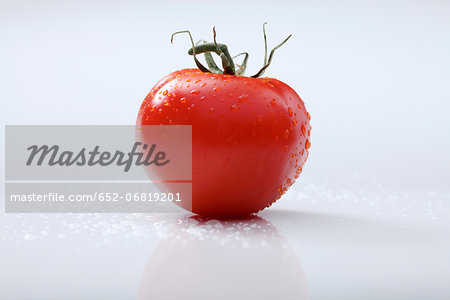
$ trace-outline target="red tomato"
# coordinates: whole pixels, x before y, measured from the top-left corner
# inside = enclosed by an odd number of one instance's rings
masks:
[[[205,73],[197,69],[183,69],[170,74],[159,81],[143,101],[137,120],[137,125],[154,125],[163,124],[192,125],[192,212],[207,216],[224,217],[239,216],[257,212],[269,206],[282,196],[298,177],[307,158],[310,145],[310,117],[302,100],[292,88],[277,79],[269,78],[253,78],[241,76],[210,73]]]

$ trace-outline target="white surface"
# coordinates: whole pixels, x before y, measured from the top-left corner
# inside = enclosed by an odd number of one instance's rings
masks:
[[[1,215],[0,299],[128,299],[136,297],[148,273],[147,266],[157,252],[173,255],[173,264],[163,260],[160,266],[183,266],[180,258],[197,259],[199,267],[184,277],[183,286],[187,296],[196,292],[196,280],[203,279],[205,291],[215,286],[214,278],[223,279],[223,270],[230,272],[230,263],[236,264],[236,276],[230,273],[228,277],[234,288],[245,292],[254,289],[254,297],[268,295],[284,284],[288,287],[308,285],[297,293],[310,293],[312,299],[450,299],[450,187],[449,183],[450,151],[450,42],[449,1],[435,1],[253,2],[176,2],[58,1],[0,1],[0,65],[1,124],[133,124],[141,101],[155,82],[168,72],[194,65],[185,52],[189,46],[187,37],[178,37],[172,47],[169,42],[170,33],[189,28],[196,39],[211,38],[211,26],[216,25],[219,41],[229,44],[232,53],[250,51],[249,74],[259,69],[263,56],[261,25],[266,20],[270,48],[291,32],[294,36],[276,55],[267,75],[280,78],[299,92],[312,116],[312,143],[311,154],[300,180],[286,196],[259,216],[272,224],[264,225],[275,237],[263,252],[253,251],[253,262],[246,259],[248,246],[260,244],[265,238],[257,232],[250,237],[250,245],[234,243],[237,255],[214,239],[200,242],[201,236],[223,238],[223,231],[207,233],[205,228],[186,221],[187,216],[157,215]],[[273,281],[273,291],[269,284],[254,285],[265,276],[257,261],[278,273],[276,257],[286,258],[292,268]],[[191,244],[177,252],[177,235]],[[249,272],[247,281],[238,279]],[[4,168],[4,158],[1,154],[0,163]]]
[[[1,297],[11,299],[132,299],[140,295],[142,299],[186,299],[273,299],[275,294],[286,299],[448,299],[450,292],[448,281],[450,277],[450,222],[449,193],[424,192],[408,193],[357,184],[354,189],[330,188],[310,184],[300,183],[273,207],[261,213],[258,228],[251,227],[255,220],[238,220],[231,224],[215,221],[201,225],[187,215],[103,215],[99,214],[47,215],[6,215],[2,220]],[[227,297],[236,294],[242,297]]]

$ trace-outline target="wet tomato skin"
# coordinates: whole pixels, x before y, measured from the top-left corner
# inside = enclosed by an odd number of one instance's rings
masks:
[[[204,73],[197,69],[184,69],[169,74],[157,83],[142,103],[137,120],[137,125],[192,125],[192,212],[210,217],[232,217],[245,215],[257,212],[274,203],[294,182],[301,172],[308,155],[310,145],[310,117],[302,100],[292,88],[277,79],[269,78],[252,78],[241,76]]]

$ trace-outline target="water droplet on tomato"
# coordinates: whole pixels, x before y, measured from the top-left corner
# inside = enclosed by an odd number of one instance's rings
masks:
[[[200,79],[199,79],[194,82],[195,83],[197,83],[201,81]]]
[[[168,90],[165,90],[163,93],[163,95],[167,95],[168,94]]]
[[[301,128],[302,134],[305,135],[306,134],[306,130],[304,125],[302,123]]]
[[[210,113],[213,113],[215,110],[215,108],[211,107],[209,110]]]
[[[305,148],[308,150],[310,148],[311,144],[307,138],[305,145]]]
[[[214,91],[220,91],[220,88],[213,88]]]
[[[201,83],[201,87],[203,87],[207,85],[207,83],[203,83],[202,85]]]
[[[238,105],[232,105],[231,107],[231,111],[234,112],[238,112],[240,108]]]
[[[287,153],[288,147],[286,144],[283,149],[285,153],[286,151]]]
[[[167,100],[166,99],[163,103],[164,106],[169,106],[169,101]]]
[[[245,101],[248,97],[248,95],[247,94],[243,94],[238,97],[238,101],[241,102]]]
[[[294,118],[292,123],[293,123],[294,126],[298,125],[297,124],[297,119]]]
[[[311,116],[309,112],[307,112],[308,121],[309,120],[311,120]]]
[[[180,100],[181,103],[186,103],[186,98],[184,97],[183,96]]]
[[[293,112],[292,108],[288,107],[288,113],[290,117],[293,117]]]
[[[204,96],[200,97],[200,100],[204,100],[206,97],[207,96]]]
[[[285,130],[283,136],[284,134],[284,138],[287,139],[289,136],[289,130]]]
[[[198,94],[201,92],[198,90],[193,90],[189,93],[194,94]]]

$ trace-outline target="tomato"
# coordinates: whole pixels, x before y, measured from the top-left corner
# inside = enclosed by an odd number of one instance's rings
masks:
[[[142,103],[137,120],[137,125],[192,125],[192,212],[206,216],[223,217],[241,216],[257,212],[269,206],[282,196],[298,177],[308,156],[310,145],[310,117],[302,100],[296,92],[286,84],[274,78],[256,78],[234,75],[210,73],[194,69],[182,69],[169,74],[156,84]]]

